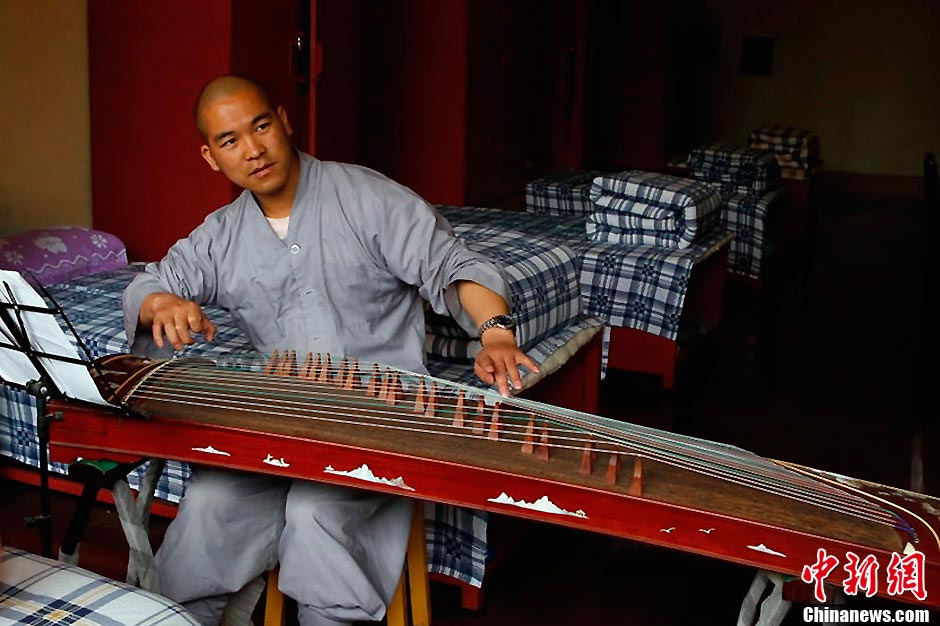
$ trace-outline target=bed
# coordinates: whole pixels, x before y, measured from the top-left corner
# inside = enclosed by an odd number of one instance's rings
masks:
[[[437,208],[451,223],[456,233],[469,240],[492,240],[501,232],[518,232],[525,236],[545,239],[571,249],[577,257],[580,295],[584,312],[603,321],[605,326],[602,359],[604,368],[660,375],[664,389],[672,389],[680,346],[685,340],[712,331],[721,319],[724,277],[731,234],[720,228],[713,228],[699,237],[694,244],[682,249],[648,245],[632,245],[590,241],[585,237],[586,213],[576,202],[590,202],[583,186],[574,190],[581,197],[573,204],[554,205],[540,214],[471,207],[441,205]],[[528,194],[530,204],[534,202],[531,185]]]
[[[551,239],[501,235],[491,238],[479,236],[468,239],[469,246],[499,259],[510,280],[521,346],[542,366],[539,373],[524,372],[525,394],[535,399],[593,413],[597,411],[597,385],[600,375],[602,322],[584,312],[579,299],[575,253]],[[103,271],[57,281],[60,276],[51,276],[47,290],[63,309],[93,357],[128,351],[122,320],[121,295],[126,285],[144,268],[142,264],[126,265],[119,253],[117,261]],[[465,606],[477,606],[489,551],[487,539],[487,514],[437,505],[426,506],[429,571],[434,575],[461,584]],[[0,384],[0,455],[32,468],[39,466],[34,400],[23,392]],[[480,386],[473,372],[474,341],[440,319],[429,319],[428,368],[434,376]],[[225,310],[207,306],[206,312],[219,328],[214,343],[190,346],[180,355],[214,357],[252,353],[252,347]],[[156,497],[171,503],[180,501],[190,469],[183,463],[169,461],[156,483]],[[140,467],[127,480],[136,489],[147,467]],[[53,464],[53,471],[63,475],[68,469],[65,465]],[[7,469],[6,476],[19,475],[21,468]],[[19,268],[27,266],[21,254]],[[435,329],[447,334],[436,338]]]
[[[810,131],[784,126],[767,126],[755,129],[748,136],[748,148],[725,143],[717,143],[699,147],[667,164],[667,171],[680,176],[687,176],[715,182],[721,190],[723,198],[722,219],[725,228],[735,233],[729,255],[729,272],[735,278],[758,284],[762,281],[767,256],[781,247],[797,244],[798,251],[812,232],[819,192],[818,179],[823,163],[820,157],[818,136]],[[768,159],[774,160],[778,167],[759,170],[753,166]]]

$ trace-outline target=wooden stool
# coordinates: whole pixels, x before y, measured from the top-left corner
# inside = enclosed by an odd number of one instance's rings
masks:
[[[424,502],[416,500],[414,508],[409,536],[404,569],[398,586],[387,611],[386,619],[388,626],[430,626],[431,620],[424,515]],[[264,626],[285,626],[284,598],[278,587],[278,569],[268,571],[264,618]]]
[[[265,596],[264,626],[284,626],[285,622],[284,601],[284,597],[278,587],[278,568],[276,567],[268,572]]]
[[[409,536],[404,569],[398,586],[387,611],[387,626],[430,626],[431,620],[427,558],[427,546],[425,533],[424,502],[416,499]]]

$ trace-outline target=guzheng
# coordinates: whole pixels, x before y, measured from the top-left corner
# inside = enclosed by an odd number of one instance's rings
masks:
[[[837,558],[840,565],[825,582],[839,584],[850,553],[876,566],[877,594],[930,607],[940,606],[940,499],[767,459],[739,448],[559,408],[376,365],[362,366],[356,361],[308,355],[302,364],[290,352],[265,361],[213,362],[195,359],[153,361],[122,354],[99,360],[95,379],[105,398],[129,410],[121,414],[66,401],[52,405],[64,417],[52,426],[50,450],[58,461],[103,454],[117,461],[156,457],[342,484],[550,522],[679,549],[798,577],[824,553]],[[898,563],[917,568],[919,586],[898,587]]]

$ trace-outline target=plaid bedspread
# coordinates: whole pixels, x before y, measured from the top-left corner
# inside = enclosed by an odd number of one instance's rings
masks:
[[[0,626],[72,624],[87,626],[198,626],[199,622],[193,618],[179,605],[158,595],[143,591],[130,585],[105,578],[86,570],[41,557],[10,547],[4,547],[0,556]]]
[[[688,161],[692,171],[691,175],[694,179],[711,183],[720,187],[723,197],[738,192],[742,192],[760,195],[779,187],[780,175],[780,167],[775,157],[771,152],[724,143],[715,143],[693,149],[689,154]]]
[[[591,188],[591,198],[595,206],[586,223],[586,235],[589,240],[623,244],[686,248],[693,244],[701,233],[707,232],[715,223],[719,197],[711,187],[698,181],[662,174],[640,171],[629,171],[617,174],[608,174],[596,178]]]
[[[582,262],[581,277],[582,296],[586,312],[605,321],[611,326],[623,326],[645,331],[673,340],[677,338],[684,301],[693,266],[708,257],[731,239],[732,235],[720,228],[713,228],[692,246],[683,249],[654,246],[625,246],[603,242],[592,242],[580,250]]]
[[[438,210],[451,224],[457,234],[462,236],[482,228],[495,228],[536,235],[563,243],[573,250],[579,263],[579,281],[583,311],[587,314],[599,318],[608,326],[631,327],[675,340],[678,336],[679,324],[686,291],[693,266],[708,257],[731,239],[732,235],[718,226],[705,233],[692,245],[683,249],[644,245],[630,246],[606,242],[593,242],[586,239],[585,231],[586,218],[559,217],[472,207],[438,206]]]
[[[733,194],[726,199],[724,208],[721,212],[721,223],[727,230],[736,233],[729,250],[729,268],[731,272],[754,278],[759,278],[765,242],[765,220],[769,211],[779,203],[784,196],[783,190],[775,190],[758,197],[743,193]]]
[[[578,283],[578,266],[576,256],[571,249],[550,239],[530,235],[526,236],[519,232],[495,227],[481,227],[461,234],[469,248],[495,260],[507,274],[513,303],[513,315],[517,324],[516,336],[520,347],[526,351],[578,319],[582,311]],[[425,318],[430,340],[426,344],[428,354],[449,358],[472,359],[479,350],[479,341],[471,338],[451,317],[432,313]]]
[[[139,265],[79,278],[71,282],[47,287],[51,294],[63,308],[93,357],[126,352],[128,348],[123,328],[121,296],[125,287],[144,266]],[[486,513],[474,511],[450,512],[447,518],[460,526],[454,526],[446,520],[429,520],[429,571],[448,574],[472,585],[482,585],[485,551],[454,546],[468,536],[472,536],[474,545],[486,545]],[[0,454],[32,466],[40,465],[34,399],[24,392],[0,385]],[[201,356],[217,358],[254,353],[250,343],[236,326],[230,314],[222,309],[209,306],[204,309],[217,326],[217,336],[211,344],[200,343],[186,347],[180,356]],[[580,302],[570,302],[560,307],[564,317],[578,309],[563,328],[533,344],[527,351],[537,362],[544,362],[583,331],[599,330],[601,322],[580,313]],[[156,497],[172,502],[179,502],[190,474],[188,464],[168,460],[156,486]],[[472,385],[482,386],[469,363],[429,358],[428,367],[431,375]],[[127,478],[131,486],[137,488],[145,470],[142,466]],[[65,475],[68,466],[52,463],[52,470]],[[546,276],[553,277],[553,271],[546,270]],[[557,319],[548,314],[546,319]]]
[[[532,214],[577,217],[585,216],[595,210],[589,194],[593,180],[603,172],[595,171],[568,171],[552,174],[526,184],[526,210]]]

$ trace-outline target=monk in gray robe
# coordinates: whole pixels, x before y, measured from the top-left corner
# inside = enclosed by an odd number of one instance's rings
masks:
[[[482,348],[474,367],[480,379],[507,394],[510,385],[521,387],[518,366],[537,371],[537,365],[518,349],[513,330],[507,285],[501,271],[492,262],[466,249],[434,209],[411,191],[366,168],[320,161],[291,147],[291,129],[283,107],[273,108],[260,87],[242,78],[227,75],[211,81],[200,95],[195,117],[205,142],[201,149],[205,162],[245,190],[234,202],[210,214],[201,225],[131,283],[124,295],[125,327],[133,351],[154,356],[193,342],[198,334],[211,341],[216,329],[201,307],[212,302],[227,308],[258,350],[290,349],[348,356],[424,373],[424,300],[438,313],[450,314],[471,334],[481,333]],[[186,606],[203,624],[218,624],[228,596],[279,561],[281,590],[297,601],[301,626],[338,624],[382,618],[401,574],[412,508],[409,500],[347,488],[195,467],[176,519],[170,526],[157,556],[162,593]]]

